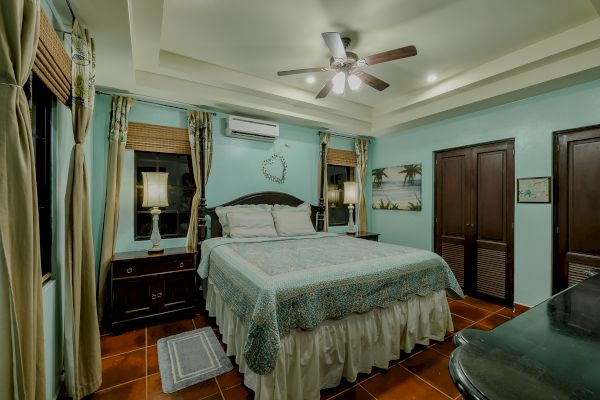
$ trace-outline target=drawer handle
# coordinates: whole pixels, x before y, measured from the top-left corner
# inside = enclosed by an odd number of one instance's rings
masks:
[[[157,295],[156,294],[152,294],[151,298],[153,299],[153,300],[157,298]]]
[[[129,268],[128,267],[126,271],[128,274],[132,273],[132,268],[130,267]]]
[[[179,267],[182,268],[184,267],[184,262],[180,262]]]
[[[159,292],[159,294],[158,292],[156,296],[159,298],[163,297],[162,296],[162,292]]]

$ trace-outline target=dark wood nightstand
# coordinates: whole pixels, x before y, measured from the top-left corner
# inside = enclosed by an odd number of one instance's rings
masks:
[[[159,319],[177,314],[189,313],[194,314],[196,302],[196,253],[185,248],[172,248],[158,254],[150,254],[145,251],[138,251],[119,253],[115,254],[112,260],[110,275],[111,289],[111,315],[112,327],[117,330],[153,319]]]
[[[361,232],[351,233],[347,233],[348,235],[367,240],[376,241],[378,241],[378,238],[380,234],[376,233],[375,233],[363,231]]]

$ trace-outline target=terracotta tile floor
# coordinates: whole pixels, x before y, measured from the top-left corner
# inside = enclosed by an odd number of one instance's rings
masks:
[[[232,361],[235,369],[228,373],[169,395],[162,393],[156,349],[156,342],[159,338],[206,326],[212,326],[216,334],[220,337],[217,325],[204,311],[194,318],[139,329],[116,335],[105,335],[101,337],[103,386],[91,399],[133,399],[150,400],[154,399],[199,400],[235,399],[240,400],[254,398],[253,392],[242,385],[243,377],[237,370],[237,365]],[[333,399],[338,400],[361,399],[459,399],[460,395],[451,380],[448,370],[448,359],[454,348],[450,332],[444,342],[434,342],[428,347],[418,345],[411,354],[403,354],[400,361],[391,361],[388,370],[374,368],[370,374],[360,374],[356,382],[352,383],[343,380],[338,387],[321,391],[321,399]],[[456,332],[468,327],[489,330],[518,315],[511,310],[467,296],[465,300],[449,301]]]

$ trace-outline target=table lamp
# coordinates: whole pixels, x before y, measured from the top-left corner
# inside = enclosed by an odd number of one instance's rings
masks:
[[[330,208],[332,208],[336,206],[340,199],[340,194],[336,184],[332,184],[328,186],[328,200],[330,203]]]
[[[158,172],[142,172],[143,184],[143,202],[142,207],[146,207],[151,208],[151,213],[153,222],[152,231],[150,239],[152,244],[151,248],[148,249],[148,253],[156,253],[164,251],[160,246],[161,237],[159,231],[159,227],[158,222],[161,211],[159,207],[167,207],[168,205],[167,185],[168,179],[168,173]]]
[[[348,204],[349,214],[349,219],[348,224],[347,233],[356,233],[356,228],[354,224],[354,220],[353,213],[354,205],[357,201],[357,187],[356,182],[344,182],[344,204]]]

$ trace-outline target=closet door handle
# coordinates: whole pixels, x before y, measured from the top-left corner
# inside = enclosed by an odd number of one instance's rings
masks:
[[[153,300],[157,298],[157,295],[156,294],[152,294],[151,298],[153,299]]]
[[[158,292],[156,296],[159,298],[163,297],[162,296],[162,292],[159,292],[159,294]]]

